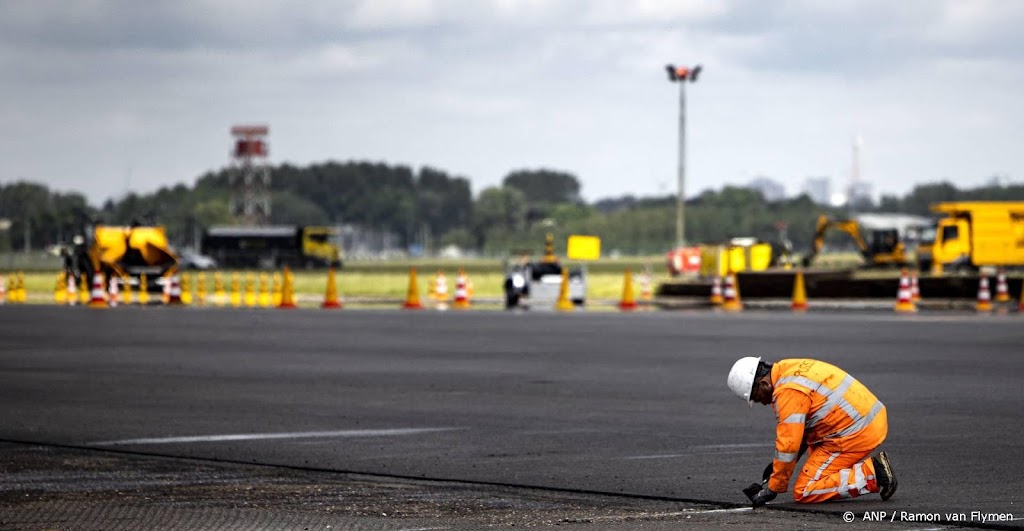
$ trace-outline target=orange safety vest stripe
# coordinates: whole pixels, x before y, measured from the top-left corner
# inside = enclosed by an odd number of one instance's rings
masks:
[[[776,362],[770,375],[774,386],[773,403],[777,418],[776,458],[773,462],[773,473],[768,487],[777,492],[785,492],[796,463],[801,442],[805,440],[812,446],[826,440],[836,440],[856,436],[871,423],[884,406],[866,387],[844,371],[828,363],[810,359],[793,359]]]

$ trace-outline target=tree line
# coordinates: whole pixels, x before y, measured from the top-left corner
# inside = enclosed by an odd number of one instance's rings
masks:
[[[355,161],[322,163],[301,167],[285,164],[271,168],[271,223],[310,225],[350,224],[395,234],[402,246],[423,245],[431,252],[451,244],[492,257],[539,250],[545,233],[555,233],[557,242],[574,233],[601,236],[603,251],[629,255],[665,253],[675,241],[676,196],[640,197],[629,195],[587,203],[580,198],[581,182],[571,173],[547,169],[510,171],[499,185],[483,189],[474,198],[469,180],[428,166],[417,170],[407,166]],[[90,205],[81,193],[50,191],[45,185],[21,181],[0,185],[0,218],[9,220],[0,231],[0,251],[42,247],[67,241],[94,223],[127,225],[133,222],[164,224],[173,243],[189,247],[208,226],[235,223],[228,207],[232,167],[202,174],[191,187],[181,183],[146,194],[131,193],[98,206]],[[740,235],[778,243],[785,232],[797,251],[810,247],[816,218],[823,213],[840,218],[848,214],[843,210],[817,204],[805,195],[778,201],[766,201],[758,191],[738,186],[727,186],[687,199],[685,210],[688,242],[723,242]],[[948,182],[919,185],[904,197],[885,196],[876,204],[857,204],[859,212],[897,212],[927,216],[931,204],[942,201],[989,200],[1024,200],[1024,185],[990,186],[962,190]]]

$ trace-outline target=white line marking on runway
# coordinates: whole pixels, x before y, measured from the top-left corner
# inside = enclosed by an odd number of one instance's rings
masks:
[[[697,453],[701,450],[735,450],[731,452],[715,452],[719,454],[732,453],[743,453],[734,451],[752,448],[766,448],[765,443],[745,443],[741,444],[702,445],[691,447],[694,451],[686,453],[662,454],[631,456],[623,458],[629,460],[660,459],[667,459],[691,456]]]
[[[127,439],[86,443],[90,446],[108,446],[131,445],[162,444],[259,440],[308,438],[327,438],[338,437],[342,438],[410,435],[459,430],[464,428],[443,427],[445,428],[409,428],[349,430],[301,432],[237,434],[151,438]]]
[[[754,509],[751,507],[742,507],[740,508],[723,509],[705,510],[693,511],[689,511],[689,514],[705,514],[712,513],[735,512],[742,512],[751,511]]]

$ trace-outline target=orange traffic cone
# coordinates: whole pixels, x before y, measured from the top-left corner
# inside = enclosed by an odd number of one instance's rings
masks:
[[[791,309],[799,312],[806,311],[808,307],[807,302],[807,298],[805,285],[805,281],[802,269],[797,269],[794,280],[794,285],[792,298]]]
[[[569,285],[568,268],[562,267],[562,276],[558,298],[556,302],[555,309],[559,311],[575,311],[575,306],[569,297]]]
[[[276,307],[280,309],[293,309],[297,308],[294,291],[294,276],[289,266],[285,266],[282,275],[282,279],[281,298],[280,302]]]
[[[89,303],[89,307],[94,308],[107,308],[107,302],[105,298],[103,284],[104,286],[104,275],[100,272],[95,272],[93,278],[90,302]]]
[[[1000,303],[1009,302],[1011,299],[1009,292],[1006,276],[1004,271],[1001,267],[998,271],[997,278],[995,301]]]
[[[987,312],[992,310],[991,296],[988,279],[986,276],[981,276],[979,282],[979,288],[976,306],[976,310],[980,312]]]
[[[167,287],[167,296],[168,296],[166,304],[171,305],[182,305],[183,303],[181,296],[182,294],[178,276],[175,274],[169,277]]]
[[[632,284],[632,277],[630,268],[625,270],[622,297],[618,305],[619,309],[625,311],[632,311],[638,306],[634,297],[634,292]]]
[[[720,277],[716,275],[713,279],[712,284],[710,299],[710,304],[715,306],[719,306],[723,304],[724,300],[722,293],[722,288],[721,281]]]
[[[338,309],[342,308],[342,304],[338,292],[336,284],[334,267],[329,267],[325,297],[321,307],[325,309]]]
[[[453,307],[457,309],[467,309],[471,307],[467,287],[467,278],[463,269],[460,269],[456,278],[456,287],[454,295],[454,300]]]
[[[410,270],[409,282],[406,299],[403,305],[403,309],[417,310],[422,309],[422,305],[420,299],[416,277],[416,271],[415,267],[411,267]]]
[[[897,302],[894,308],[896,312],[905,313],[912,313],[918,311],[913,301],[908,271],[904,268],[901,273],[897,295],[898,297]]]
[[[731,273],[725,277],[725,286],[723,292],[723,299],[722,308],[727,311],[737,312],[742,311],[743,307],[740,297],[738,283],[735,278],[735,274]]]
[[[918,276],[916,272],[910,272],[911,299],[915,304],[921,300],[920,292],[919,287],[919,281]]]

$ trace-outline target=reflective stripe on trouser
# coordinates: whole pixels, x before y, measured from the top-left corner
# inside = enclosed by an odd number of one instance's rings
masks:
[[[794,501],[801,503],[813,503],[852,498],[865,494],[879,492],[873,464],[869,456],[872,451],[842,452],[830,452],[826,447],[818,447],[811,452],[794,486]]]
[[[884,408],[868,426],[857,434],[839,439],[826,440],[823,444],[811,448],[810,453],[795,482],[793,492],[795,501],[801,503],[812,503],[853,498],[865,494],[879,492],[880,488],[877,484],[873,462],[870,458],[871,453],[883,442],[887,434],[887,416]]]

